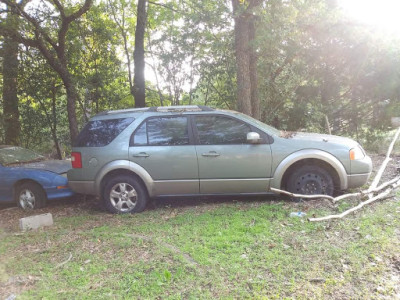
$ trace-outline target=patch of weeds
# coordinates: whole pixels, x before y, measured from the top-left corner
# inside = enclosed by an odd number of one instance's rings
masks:
[[[318,216],[333,213],[327,206],[310,207],[308,203],[260,202],[252,203],[238,201],[217,206],[179,209],[161,208],[135,215],[116,216],[106,215],[94,215],[60,218],[54,228],[26,233],[22,236],[7,235],[0,245],[0,253],[14,253],[4,257],[5,270],[11,276],[26,274],[40,276],[41,280],[21,297],[30,298],[84,298],[88,299],[131,298],[256,298],[271,299],[294,298],[365,298],[375,293],[376,286],[381,285],[385,296],[400,292],[397,286],[383,279],[391,265],[384,261],[396,257],[400,249],[397,232],[400,224],[399,202],[386,202],[378,203],[345,219],[324,223],[310,223],[304,218],[289,218],[290,212],[301,210]],[[341,203],[340,211],[347,209],[351,203]],[[72,259],[60,267],[56,267],[68,258],[71,253]]]

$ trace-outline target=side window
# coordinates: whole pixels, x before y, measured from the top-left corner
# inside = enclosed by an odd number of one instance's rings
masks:
[[[120,118],[118,119],[94,120],[88,122],[82,130],[75,141],[74,146],[79,147],[100,147],[105,146],[112,142],[121,132],[133,122],[134,118]]]
[[[141,124],[141,125],[136,131],[133,139],[133,143],[130,144],[139,145],[147,145],[148,141],[147,134],[147,129],[146,122],[145,122]]]
[[[247,143],[247,133],[252,131],[251,130],[250,126],[238,120],[226,117],[220,116],[196,116],[196,126],[198,134],[200,144],[205,145],[232,144],[243,144]]]
[[[136,131],[131,141],[131,145],[136,146],[148,145],[151,146],[162,146],[185,145],[189,145],[188,122],[187,117],[159,117],[155,118],[151,118],[144,122]]]

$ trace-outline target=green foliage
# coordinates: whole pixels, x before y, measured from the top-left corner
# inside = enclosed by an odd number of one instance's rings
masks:
[[[256,15],[256,38],[252,44],[258,54],[258,81],[262,121],[285,130],[307,130],[326,132],[328,119],[333,133],[353,136],[368,143],[374,143],[373,138],[390,128],[390,117],[400,116],[400,45],[398,40],[377,35],[372,29],[361,26],[344,17],[334,1],[313,0],[309,1],[298,0],[290,1],[270,0],[251,13]],[[187,104],[198,104],[231,109],[236,109],[236,69],[234,47],[233,22],[230,1],[186,1],[170,0],[162,3],[149,2],[146,41],[147,106]],[[130,89],[129,71],[133,65],[134,33],[136,22],[136,2],[128,0],[103,0],[94,4],[87,14],[72,24],[67,37],[67,55],[69,66],[79,93],[79,100],[77,104],[79,126],[83,126],[88,117],[104,110],[134,107],[134,101]],[[19,77],[19,92],[23,141],[25,146],[51,151],[53,142],[51,127],[56,123],[56,133],[65,148],[69,148],[65,90],[60,87],[62,83],[33,48],[21,47],[20,58],[22,64]],[[53,38],[57,20],[51,17],[52,10],[46,6],[41,13],[45,30]],[[72,10],[78,3],[74,1],[65,1],[67,11]],[[34,35],[22,22],[22,31],[26,37]],[[56,88],[54,110],[52,98],[54,85]],[[128,69],[128,57],[132,65]],[[28,7],[31,14],[36,12]],[[49,120],[49,115],[56,117]]]

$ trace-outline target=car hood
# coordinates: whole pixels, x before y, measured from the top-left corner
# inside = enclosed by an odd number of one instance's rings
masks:
[[[71,161],[65,160],[47,160],[45,161],[35,162],[24,164],[21,167],[33,169],[37,169],[49,171],[57,174],[61,174],[65,173],[70,169],[72,168]]]
[[[355,141],[349,138],[332,135],[313,133],[297,132],[293,132],[291,133],[286,133],[284,137],[288,139],[292,139],[298,141],[320,142],[323,142],[329,144],[335,144],[346,145],[351,148],[356,146],[358,143]]]

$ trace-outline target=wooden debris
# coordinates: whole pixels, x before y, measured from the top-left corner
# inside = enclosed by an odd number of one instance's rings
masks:
[[[297,194],[275,188],[271,188],[271,191],[278,193],[285,194],[295,198],[314,199],[327,199],[335,203],[342,200],[350,198],[361,198],[368,197],[369,200],[363,201],[356,206],[349,209],[339,214],[322,217],[317,218],[317,217],[307,219],[312,222],[324,221],[334,219],[340,219],[349,214],[356,211],[369,204],[387,197],[396,189],[400,186],[400,175],[388,181],[383,183],[379,187],[378,185],[387,166],[391,159],[390,156],[393,150],[394,146],[400,135],[400,126],[395,134],[393,139],[388,149],[386,156],[369,188],[359,192],[346,194],[336,197],[332,197],[328,195],[309,195]]]
[[[381,178],[387,166],[387,165],[391,159],[391,157],[390,156],[394,147],[394,145],[399,137],[400,133],[400,127],[399,127],[389,147],[387,152],[386,157],[380,168],[377,173],[373,181],[370,186],[369,191],[371,191],[376,188],[376,187],[380,181]],[[370,200],[372,198],[372,194],[370,194],[369,196]]]
[[[394,189],[400,186],[400,181],[399,181],[395,184],[394,184],[392,188],[390,188],[383,192],[375,196],[370,199],[360,203],[360,204],[352,208],[347,210],[340,214],[327,216],[318,218],[311,218],[307,219],[311,222],[313,222],[324,221],[334,219],[338,219],[342,218],[347,215],[360,209],[364,206],[371,203],[384,198],[390,194]]]
[[[292,193],[287,191],[274,188],[270,188],[270,190],[276,193],[279,193],[288,195],[295,198],[315,199],[320,199],[320,198],[332,200],[333,202],[334,198],[331,196],[322,194],[320,195],[305,195]]]

